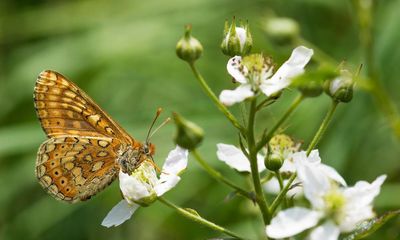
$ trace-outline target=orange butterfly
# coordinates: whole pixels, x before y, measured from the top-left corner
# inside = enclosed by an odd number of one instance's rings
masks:
[[[41,185],[50,195],[57,199],[72,203],[89,199],[110,184],[117,176],[120,170],[126,173],[130,173],[144,161],[152,161],[155,147],[146,140],[145,144],[136,141],[105,112],[83,91],[73,83],[55,71],[47,70],[39,74],[34,91],[34,102],[37,115],[44,131],[49,138],[39,147],[36,164],[36,175]]]

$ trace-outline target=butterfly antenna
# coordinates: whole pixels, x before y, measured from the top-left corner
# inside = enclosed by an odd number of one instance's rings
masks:
[[[150,134],[149,139],[161,128],[165,125],[170,122],[171,118],[168,117],[168,118],[163,121],[154,131]]]
[[[151,124],[146,137],[146,141],[144,142],[148,143],[149,137],[150,139],[151,131],[156,121],[160,115],[162,111],[162,108],[158,108],[155,116]]]

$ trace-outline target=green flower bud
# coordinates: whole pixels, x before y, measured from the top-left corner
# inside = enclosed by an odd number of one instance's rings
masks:
[[[270,38],[277,43],[282,45],[285,44],[291,43],[299,34],[300,33],[300,29],[298,23],[294,20],[289,18],[285,18],[276,17],[268,19],[265,25],[265,31]]]
[[[351,101],[353,96],[353,90],[354,84],[352,75],[349,71],[345,70],[341,70],[341,75],[330,81],[327,81],[325,85],[325,92],[335,100],[335,101],[342,102],[346,103]]]
[[[300,149],[301,143],[295,141],[287,135],[283,134],[278,134],[273,137],[270,141],[268,145],[268,150],[267,155],[265,159],[265,164],[266,168],[272,171],[278,171],[282,166],[285,160],[289,158],[292,154],[296,152]]]
[[[176,113],[173,113],[173,117],[176,125],[177,127],[177,132],[174,138],[175,143],[181,147],[190,150],[192,150],[199,146],[199,145],[202,141],[204,136],[204,133],[202,129],[198,126],[192,122],[189,121],[185,119]]]
[[[291,86],[297,87],[302,94],[307,97],[317,97],[322,93],[324,88],[324,84],[328,79],[332,79],[338,76],[337,70],[330,67],[324,66],[317,69],[310,70],[299,76],[294,79]]]
[[[279,155],[278,154],[270,153],[271,154],[267,154],[267,157],[266,155],[264,163],[267,169],[273,171],[277,171],[282,167],[284,159]]]
[[[234,17],[230,27],[228,21],[225,22],[224,34],[224,38],[221,44],[221,49],[224,54],[231,57],[238,55],[241,56],[247,55],[250,51],[253,45],[251,33],[250,32],[248,23],[244,24],[246,25],[241,24],[241,26],[237,27],[235,21]]]
[[[178,42],[176,46],[176,53],[178,57],[185,61],[189,62],[193,62],[197,60],[202,55],[203,49],[203,48],[200,42],[195,38],[191,36],[191,25],[186,25],[185,27],[185,31],[184,35]]]

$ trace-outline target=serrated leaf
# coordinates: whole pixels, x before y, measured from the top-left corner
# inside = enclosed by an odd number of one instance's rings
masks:
[[[359,224],[358,228],[351,234],[343,238],[343,240],[355,240],[362,239],[370,235],[376,231],[381,227],[389,220],[394,217],[400,214],[400,210],[395,210],[397,211],[391,211],[387,212],[381,216],[370,220],[364,221],[363,223]]]

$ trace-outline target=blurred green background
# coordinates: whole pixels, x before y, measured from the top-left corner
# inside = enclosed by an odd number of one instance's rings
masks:
[[[384,97],[390,96],[395,104],[399,104],[400,48],[400,1],[381,1],[374,7],[373,30],[373,42],[364,48],[359,36],[364,34],[351,1],[299,0],[288,1],[190,0],[148,1],[64,0],[51,1],[47,0],[2,0],[0,7],[0,239],[205,239],[221,236],[186,219],[158,203],[138,210],[132,219],[119,227],[107,229],[99,225],[106,214],[121,199],[117,182],[90,201],[71,205],[56,201],[43,191],[35,178],[34,169],[37,148],[46,138],[36,118],[32,100],[33,87],[38,73],[45,69],[57,70],[70,78],[89,94],[105,110],[137,139],[143,139],[157,107],[164,107],[164,118],[174,110],[204,128],[206,137],[200,151],[212,165],[242,186],[250,186],[248,181],[216,160],[216,143],[222,142],[236,144],[237,134],[201,90],[187,66],[175,56],[175,44],[182,35],[184,24],[192,23],[194,35],[201,41],[205,49],[203,57],[198,61],[198,66],[216,93],[233,86],[225,69],[227,59],[219,50],[224,21],[235,17],[249,20],[255,43],[254,51],[260,51],[272,56],[279,63],[289,56],[292,46],[277,45],[264,31],[267,18],[277,16],[294,18],[300,26],[302,37],[338,61],[346,60],[355,70],[360,63],[364,63],[363,76],[373,68],[373,75],[387,91],[383,93]],[[396,123],[396,109],[388,107],[387,102],[368,92],[358,90],[351,103],[340,106],[326,135],[319,147],[323,161],[337,168],[350,184],[361,179],[370,181],[380,174],[387,173],[389,178],[376,202],[377,213],[400,206],[400,139],[391,126],[389,119]],[[182,181],[165,197],[180,205],[196,209],[203,217],[256,240],[264,228],[254,205],[239,197],[225,202],[230,189],[214,181],[192,159]],[[305,101],[285,125],[286,132],[308,144],[329,106],[329,97],[323,96]],[[172,137],[175,127],[170,124],[156,134],[152,141],[157,147],[156,161],[161,165],[167,153],[173,146]],[[272,124],[288,106],[298,92],[286,91],[280,101],[267,111],[259,121],[263,127]],[[368,239],[399,239],[400,219],[395,219]],[[241,113],[236,106],[231,111]],[[366,60],[365,53],[373,57]]]

